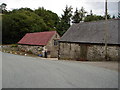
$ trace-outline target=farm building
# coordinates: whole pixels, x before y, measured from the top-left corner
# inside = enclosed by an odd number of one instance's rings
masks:
[[[19,45],[18,46],[21,51],[26,51],[24,52],[32,53],[37,55],[41,55],[44,56],[44,52],[47,51],[47,56],[50,57],[57,57],[58,55],[58,41],[60,38],[60,37],[56,31],[48,31],[46,32],[42,32],[28,33],[18,42]]]
[[[120,42],[119,35],[118,35],[120,31],[119,24],[120,26],[120,20],[116,19],[110,19],[112,20],[108,20],[106,24],[106,21],[104,20],[89,22],[84,22],[76,24],[73,24],[61,38],[59,41],[59,53],[58,51],[59,57],[57,58],[61,59],[74,60],[89,60],[91,61],[106,60],[105,56],[106,57],[107,55],[107,60],[116,60],[120,59],[118,56],[120,48]],[[108,40],[107,41],[107,54],[105,54],[105,40]],[[107,27],[107,34],[105,34],[106,30]],[[107,38],[105,39],[105,35],[107,35]]]

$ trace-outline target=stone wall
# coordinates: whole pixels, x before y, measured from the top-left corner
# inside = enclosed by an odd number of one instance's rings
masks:
[[[60,59],[69,60],[75,60],[79,58],[80,58],[80,45],[78,44],[62,43],[58,44],[60,45],[59,48],[59,57]]]
[[[1,50],[4,51],[19,51],[17,45],[13,44],[9,45],[1,45]]]
[[[97,61],[101,61],[105,60],[105,49],[104,45],[94,45],[82,44],[68,43],[64,43],[60,42],[59,49],[60,47],[59,52],[59,59],[63,59],[66,60],[64,59],[71,60],[82,60]],[[118,46],[108,46],[107,51],[108,60],[113,60],[111,61],[115,60],[118,60],[118,52],[120,49],[120,47]]]
[[[87,54],[87,58],[92,61],[93,60],[97,60],[97,61],[101,60],[99,61],[105,60],[105,47],[102,45],[93,45],[89,46],[89,48]],[[108,46],[107,51],[107,59],[111,61],[112,60],[113,61],[114,60],[118,60],[118,50],[120,47],[116,46]]]
[[[45,47],[49,53],[49,56],[53,58],[57,58],[58,56],[58,45],[54,45],[54,40],[59,40],[60,38],[60,36],[56,33],[51,39]]]
[[[18,45],[19,50],[24,52],[31,53],[35,54],[36,55],[42,54],[43,46],[38,46],[26,45]]]

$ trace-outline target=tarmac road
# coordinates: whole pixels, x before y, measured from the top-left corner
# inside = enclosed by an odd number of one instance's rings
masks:
[[[0,90],[2,89],[2,53],[0,51]]]
[[[118,88],[118,72],[116,71],[90,65],[79,62],[73,61],[68,61],[50,60],[41,60],[40,58],[23,56],[9,54],[7,53],[3,53],[2,56],[2,71],[2,88]]]

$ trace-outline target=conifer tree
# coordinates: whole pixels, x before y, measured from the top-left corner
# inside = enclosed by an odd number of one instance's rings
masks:
[[[73,21],[71,22],[75,23],[79,23],[81,21],[80,14],[77,8],[76,7],[76,11],[75,11],[73,16],[72,19]]]

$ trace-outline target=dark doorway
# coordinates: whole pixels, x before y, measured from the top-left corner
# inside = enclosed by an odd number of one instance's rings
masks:
[[[87,59],[87,52],[88,48],[87,50],[87,45],[80,45],[80,60],[82,61],[86,61]]]

